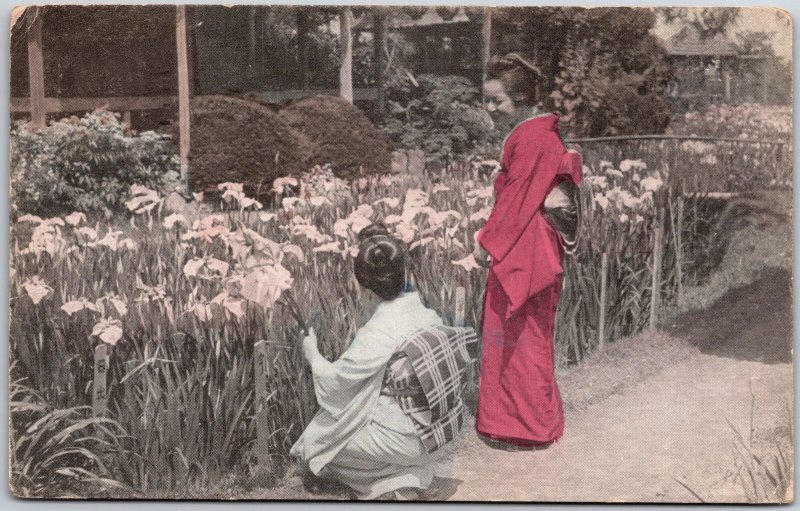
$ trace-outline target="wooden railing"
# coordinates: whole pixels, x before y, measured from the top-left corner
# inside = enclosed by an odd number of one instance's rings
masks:
[[[665,135],[648,135],[596,137],[569,139],[564,142],[581,152],[585,163],[595,168],[604,160],[616,165],[624,159],[635,159],[644,161],[650,169],[658,169],[671,180],[682,180],[689,190],[701,192],[721,192],[744,191],[759,188],[787,187],[792,185],[792,165],[791,144],[786,141],[699,136]]]
[[[169,95],[167,96],[130,96],[108,97],[85,97],[63,98],[48,97],[44,98],[44,108],[47,113],[78,112],[89,112],[105,105],[109,110],[117,112],[125,112],[151,110],[177,106],[177,96]],[[310,89],[259,91],[249,94],[262,101],[280,103],[284,101],[319,95],[339,96],[338,89],[317,88],[319,89]],[[31,105],[30,98],[24,97],[11,98],[10,113],[27,113],[31,111]],[[354,101],[373,101],[377,99],[377,88],[354,88]]]
[[[130,97],[106,97],[84,98],[58,98],[48,97],[44,99],[44,108],[46,113],[78,112],[82,111],[89,112],[106,105],[109,110],[117,112],[148,110],[153,110],[176,105],[178,96],[150,96],[144,97],[132,96]],[[27,113],[31,111],[30,98],[11,98],[10,113]]]

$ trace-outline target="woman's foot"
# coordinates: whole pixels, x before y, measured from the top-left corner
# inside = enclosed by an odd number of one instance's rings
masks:
[[[463,481],[457,479],[435,476],[431,484],[428,488],[419,490],[419,500],[428,501],[446,501],[457,492],[459,484],[463,482]]]
[[[486,445],[494,449],[504,450],[509,452],[530,451],[542,450],[547,448],[554,442],[540,443],[542,444],[528,443],[518,443],[512,440],[504,440],[480,434],[478,435]]]
[[[385,501],[409,501],[418,500],[420,496],[420,490],[416,488],[402,488],[387,492],[375,498],[374,500]]]

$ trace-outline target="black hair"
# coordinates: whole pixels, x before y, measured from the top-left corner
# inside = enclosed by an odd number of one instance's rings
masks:
[[[406,252],[405,244],[400,240],[388,234],[386,227],[381,224],[374,224],[363,229],[359,232],[358,236],[361,241],[358,253],[354,261],[355,277],[361,285],[377,294],[381,298],[385,300],[391,300],[398,297],[402,292],[405,280]]]
[[[487,79],[496,79],[502,82],[510,96],[516,101],[520,101],[529,105],[534,105],[537,101],[537,85],[543,74],[539,68],[517,53],[513,52],[502,56],[493,56],[488,65],[487,74]]]
[[[358,241],[362,242],[371,237],[378,235],[390,235],[388,228],[382,223],[373,223],[368,226],[361,229],[357,235]]]

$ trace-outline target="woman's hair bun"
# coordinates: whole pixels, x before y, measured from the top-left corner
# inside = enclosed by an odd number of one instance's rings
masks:
[[[382,223],[373,223],[368,226],[361,229],[357,235],[358,241],[362,242],[374,236],[383,235],[390,235],[388,228]]]
[[[358,253],[354,261],[355,276],[359,283],[385,300],[390,300],[399,296],[402,291],[405,279],[406,252],[404,242],[390,235],[383,225],[384,233],[378,232],[379,228],[375,227],[374,231],[365,233],[366,228],[359,233],[359,238],[366,234],[366,238],[361,242]]]

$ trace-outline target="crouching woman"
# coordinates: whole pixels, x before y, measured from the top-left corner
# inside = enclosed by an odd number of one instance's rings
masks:
[[[320,408],[291,450],[291,454],[318,477],[335,480],[350,487],[358,499],[391,498],[414,498],[415,491],[429,488],[433,480],[433,461],[439,448],[455,438],[464,422],[460,380],[478,340],[471,328],[446,327],[434,311],[424,306],[417,292],[404,292],[406,253],[404,243],[379,228],[366,231],[354,264],[356,278],[361,285],[373,292],[382,300],[371,319],[357,331],[347,350],[333,363],[321,356],[313,332],[303,340],[303,352],[312,369],[315,392]]]

